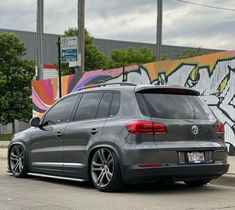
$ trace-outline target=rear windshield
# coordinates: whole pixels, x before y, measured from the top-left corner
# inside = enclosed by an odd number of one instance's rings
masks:
[[[211,119],[215,117],[212,112],[207,105],[203,102],[201,98],[197,96],[185,95],[168,94],[152,93],[136,93],[137,100],[141,111],[144,115],[152,117],[160,118],[179,119]]]

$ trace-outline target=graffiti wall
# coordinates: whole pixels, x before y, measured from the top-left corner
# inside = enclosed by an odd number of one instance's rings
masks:
[[[179,60],[154,62],[140,65],[134,65],[125,67],[125,69],[121,68],[108,70],[98,70],[86,72],[82,75],[74,75],[64,76],[62,79],[62,96],[82,88],[82,87],[103,82],[109,83],[126,81],[138,84],[176,85],[181,85],[195,89],[200,92],[202,97],[221,121],[225,124],[225,140],[235,146],[235,51],[226,51],[228,52],[223,52]],[[32,81],[33,91],[32,96],[33,104],[33,115],[42,115],[58,98],[58,79],[48,79],[50,80]]]

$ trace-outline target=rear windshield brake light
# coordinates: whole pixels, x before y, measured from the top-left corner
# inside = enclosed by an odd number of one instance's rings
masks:
[[[135,91],[138,93],[147,93],[164,94],[168,94],[183,95],[187,95],[198,96],[201,94],[197,91],[192,89],[176,88],[163,88],[160,87],[156,88],[150,88],[142,89]]]

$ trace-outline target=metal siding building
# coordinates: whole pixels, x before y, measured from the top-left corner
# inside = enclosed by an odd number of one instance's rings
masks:
[[[122,41],[103,39],[95,39],[94,37],[94,42],[99,50],[103,52],[106,57],[108,57],[111,51],[115,49],[132,48],[136,48],[147,47],[151,49],[155,52],[155,44],[145,43]],[[26,48],[26,54],[25,58],[31,60],[36,60],[36,32],[31,32],[12,30],[4,29],[0,29],[0,33],[3,32],[12,32],[16,34],[24,43]],[[56,43],[57,43],[58,34],[44,34],[43,37],[44,64],[57,64],[57,47]],[[169,58],[173,58],[177,54],[181,54],[189,49],[196,49],[198,48],[184,47],[176,46],[162,45],[162,53],[168,54]],[[222,50],[205,49],[201,48],[201,51],[205,54],[207,54],[221,51]]]

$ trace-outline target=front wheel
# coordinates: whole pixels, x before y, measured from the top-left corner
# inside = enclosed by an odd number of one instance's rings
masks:
[[[13,145],[11,149],[9,154],[9,158],[10,166],[11,171],[15,177],[19,178],[23,178],[27,176],[28,167],[27,166],[26,157],[25,152],[22,146],[20,145]]]
[[[99,148],[94,154],[92,157],[90,165],[90,175],[93,183],[95,187],[101,191],[106,192],[110,192],[120,190],[123,185],[122,175],[121,175],[119,163],[115,153],[111,150],[107,148]]]
[[[184,180],[185,184],[186,184],[190,187],[199,187],[207,184],[212,180],[208,179],[199,179],[199,180],[185,181]]]

